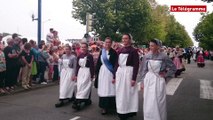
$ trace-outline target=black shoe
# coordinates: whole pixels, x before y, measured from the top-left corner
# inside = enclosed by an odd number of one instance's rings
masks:
[[[76,103],[78,104],[73,104],[72,107],[73,109],[80,110],[80,103]]]
[[[124,116],[120,117],[119,116],[120,120],[128,120],[129,117],[122,117]]]
[[[127,120],[127,118],[120,118],[120,120]]]
[[[182,71],[186,71],[186,69],[184,68],[182,68]]]
[[[69,99],[69,102],[71,102],[75,101],[75,98],[73,97]]]
[[[106,113],[108,112],[104,109],[103,109],[101,114],[104,115],[108,114]]]
[[[56,108],[64,106],[64,102],[60,101],[60,102],[55,104],[55,106]]]
[[[89,100],[85,102],[86,107],[87,105],[91,105],[93,103],[91,102],[93,101]]]

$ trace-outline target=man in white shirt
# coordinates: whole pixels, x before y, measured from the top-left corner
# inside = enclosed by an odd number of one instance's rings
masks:
[[[47,34],[46,38],[47,44],[53,43],[54,35],[53,36],[54,29],[52,28],[50,28],[50,33]]]

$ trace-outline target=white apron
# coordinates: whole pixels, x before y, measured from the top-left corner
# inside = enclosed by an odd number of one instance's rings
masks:
[[[193,56],[193,60],[196,60],[196,53],[194,53]]]
[[[115,96],[115,86],[112,82],[113,78],[113,74],[110,72],[106,66],[103,61],[103,60],[102,56],[101,59],[102,65],[99,72],[98,81],[98,95],[101,97],[111,97]],[[107,57],[109,60],[109,55]]]
[[[119,65],[118,69],[116,73],[116,104],[117,112],[120,114],[125,114],[135,112],[139,111],[138,110],[138,91],[137,86],[136,84],[133,88],[131,85],[131,82],[133,74],[133,67],[129,66],[126,66],[126,62],[128,57],[128,54],[120,54],[119,57],[119,62],[118,60]]]
[[[91,90],[92,84],[91,77],[90,68],[86,68],[85,66],[86,66],[87,57],[79,59],[79,63],[78,63],[80,66],[80,68],[78,72],[77,79],[77,88],[76,99],[89,99],[89,97]]]
[[[149,60],[148,63],[148,71],[144,79],[144,105],[143,103],[144,111],[144,120],[167,120],[166,99],[166,86],[165,79],[159,76],[159,72],[161,67],[161,62],[163,61],[155,60]]]
[[[75,87],[75,82],[70,79],[74,76],[75,73],[73,73],[73,69],[69,67],[69,59],[63,59],[62,61],[61,59],[62,64],[61,68],[62,67],[60,75],[61,75],[60,80],[59,98],[60,99],[62,99],[71,98],[73,95]]]

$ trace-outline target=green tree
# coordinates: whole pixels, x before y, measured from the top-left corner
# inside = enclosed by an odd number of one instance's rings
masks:
[[[73,6],[74,10],[73,13],[73,17],[78,20],[83,24],[85,25],[86,21],[85,17],[87,12],[93,14],[91,13],[95,13],[96,18],[95,22],[94,27],[96,30],[96,32],[100,34],[102,38],[107,37],[105,36],[110,36],[115,39],[120,40],[119,38],[119,34],[115,34],[118,33],[122,33],[127,32],[125,33],[130,33],[134,36],[134,40],[138,42],[139,42],[144,39],[147,39],[147,35],[146,37],[148,27],[148,23],[150,19],[151,15],[151,8],[147,0],[121,0],[123,1],[117,0],[74,0],[73,2]]]
[[[150,39],[153,38],[157,38],[163,41],[163,43],[167,34],[166,28],[168,21],[169,10],[168,6],[164,6],[158,5],[152,10],[152,16],[149,24],[150,26],[148,32],[149,30],[148,34],[148,38]]]
[[[212,25],[213,17],[213,11],[212,13],[202,14],[203,15],[200,21],[197,25],[195,29],[194,28],[193,36],[195,37],[196,41],[200,42],[199,45],[205,49],[213,49],[213,23]]]
[[[185,27],[175,20],[174,16],[173,15],[169,15],[168,18],[166,29],[167,33],[166,38],[164,42],[165,45],[168,46],[174,47],[177,46],[184,47],[188,47],[193,45],[193,43],[191,39],[185,29]]]
[[[150,23],[148,38],[150,39],[152,38],[156,38],[160,39],[163,43],[164,45],[174,47],[178,45],[178,46],[185,47],[192,46],[193,44],[192,40],[191,39],[185,29],[181,24],[177,22],[174,16],[170,14],[169,9],[169,8],[170,7],[166,6],[157,5],[154,3],[151,5],[155,6],[152,10],[152,17]],[[156,1],[152,1],[154,2]]]
[[[114,40],[121,41],[121,33],[128,33],[132,34],[133,38],[137,44],[147,44],[151,38],[157,38],[163,41],[164,45],[173,46],[179,45],[184,47],[193,44],[190,38],[185,30],[186,29],[175,20],[174,16],[170,15],[169,8],[168,6],[162,6],[157,4],[155,0],[97,0],[73,0],[73,6],[74,10],[73,13],[73,17],[78,20],[85,25],[86,23],[86,13],[91,13],[89,14],[95,13],[95,22],[94,27],[96,30],[96,32],[100,34],[102,39],[108,36],[112,37]]]

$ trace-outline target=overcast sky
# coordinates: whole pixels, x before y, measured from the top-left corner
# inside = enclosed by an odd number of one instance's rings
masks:
[[[36,39],[37,35],[37,23],[36,21],[32,22],[31,16],[34,12],[36,18],[37,16],[37,1],[39,0],[0,0],[1,5],[0,10],[0,33],[4,32],[13,33],[19,33],[22,35],[27,37]],[[72,0],[42,0],[42,24],[43,22],[42,29],[42,38],[46,38],[45,37],[48,32],[50,27],[52,27],[58,31],[59,32],[59,36],[63,41],[63,39],[72,38],[82,38],[86,30],[85,31],[85,26],[81,25],[79,22],[72,18],[71,12],[72,10]],[[173,13],[178,22],[185,26],[186,30],[192,38],[192,33],[194,28],[199,21],[200,17],[200,13],[193,13],[189,12],[191,13]],[[208,4],[203,2],[200,1],[202,0],[155,0],[160,4],[165,4],[169,6],[172,5],[208,5],[207,8],[208,11],[213,11],[213,7],[212,4]]]

